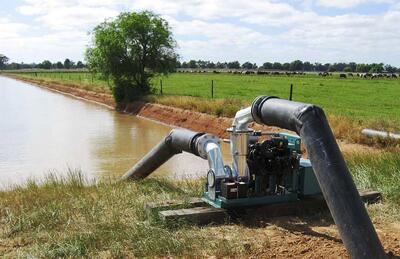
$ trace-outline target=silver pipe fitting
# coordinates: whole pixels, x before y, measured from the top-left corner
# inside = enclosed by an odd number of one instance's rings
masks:
[[[229,172],[226,172],[225,169],[221,150],[220,143],[220,139],[215,136],[208,134],[206,134],[199,137],[196,142],[197,149],[199,153],[199,156],[203,158],[208,160],[209,168],[213,170],[217,179],[226,178],[230,177]]]
[[[230,134],[230,142],[231,152],[233,160],[233,171],[238,178],[243,181],[248,181],[248,171],[247,160],[249,140],[250,136],[253,132],[253,130],[248,128],[248,124],[253,121],[253,117],[251,113],[251,107],[247,107],[237,112],[233,121],[232,127],[227,130]]]

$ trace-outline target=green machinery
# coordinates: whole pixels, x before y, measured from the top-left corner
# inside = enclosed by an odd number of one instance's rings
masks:
[[[268,139],[258,143],[257,139],[262,135],[261,132],[251,132],[246,160],[247,164],[247,176],[240,179],[231,172],[227,178],[216,178],[212,169],[208,172],[204,195],[202,199],[209,204],[217,208],[233,208],[262,205],[297,201],[309,195],[320,195],[321,191],[309,160],[301,158],[301,141],[300,137],[286,133],[268,134]],[[226,171],[229,171],[228,167],[224,167]]]

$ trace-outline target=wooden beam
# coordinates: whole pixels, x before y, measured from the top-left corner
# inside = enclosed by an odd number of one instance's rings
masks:
[[[213,223],[223,223],[233,218],[241,218],[250,216],[253,218],[261,217],[265,218],[298,215],[303,215],[320,211],[327,210],[327,205],[322,195],[317,195],[315,196],[307,197],[295,202],[281,203],[271,204],[253,207],[243,207],[235,209],[224,209],[211,207],[199,198],[194,198],[187,202],[180,202],[168,201],[161,203],[151,203],[147,204],[146,209],[153,212],[157,211],[160,218],[165,221],[171,223],[175,223],[180,221],[184,221],[201,225]],[[364,203],[375,203],[380,200],[381,196],[380,192],[368,190],[369,191],[361,191],[360,196]]]
[[[169,200],[162,202],[155,202],[146,204],[145,208],[148,212],[152,212],[156,210],[167,210],[181,208],[190,208],[197,207],[206,206],[206,203],[200,198],[192,198],[186,202],[182,201],[177,201]]]
[[[213,223],[224,223],[230,219],[228,215],[227,210],[221,208],[205,207],[195,207],[195,208],[172,210],[160,211],[159,215],[161,219],[169,223],[175,224],[181,221],[188,222],[199,225],[203,225]]]

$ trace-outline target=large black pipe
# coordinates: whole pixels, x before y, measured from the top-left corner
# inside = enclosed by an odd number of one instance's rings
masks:
[[[336,224],[345,246],[351,258],[386,258],[386,255],[358,192],[326,118],[322,109],[318,106],[285,100],[274,97],[260,96],[252,103],[252,115],[255,121],[259,123],[282,128],[297,132],[303,140],[316,176],[329,209]]]
[[[146,177],[167,161],[173,156],[184,151],[191,153],[195,155],[199,155],[195,143],[197,138],[205,133],[199,133],[184,129],[174,129],[161,141],[149,152],[136,164],[124,174],[121,178],[121,180],[126,180],[130,179],[135,180],[142,179]]]

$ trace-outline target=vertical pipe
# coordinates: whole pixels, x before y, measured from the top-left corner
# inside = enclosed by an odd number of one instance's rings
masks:
[[[291,84],[290,87],[290,93],[289,100],[292,101],[293,88],[293,84]]]
[[[163,95],[163,86],[162,79],[160,79],[160,94]]]

